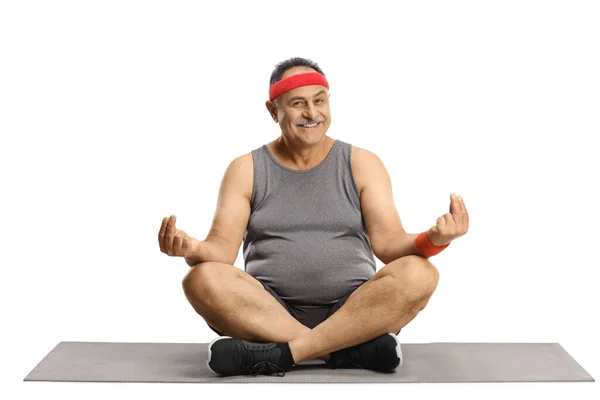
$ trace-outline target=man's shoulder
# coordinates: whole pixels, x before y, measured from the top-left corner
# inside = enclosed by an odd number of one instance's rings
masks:
[[[254,174],[253,169],[253,162],[252,151],[233,158],[228,167],[226,174],[230,175],[232,184],[236,186],[240,190],[242,190],[245,196],[250,200],[252,195]]]
[[[387,171],[380,158],[373,152],[364,148],[352,145],[352,153],[351,158],[352,172],[356,186],[359,192],[362,193],[363,189],[370,183],[378,179],[382,175],[386,175]]]
[[[252,152],[248,152],[246,153],[238,156],[234,158],[231,162],[233,166],[234,164],[239,167],[243,167],[252,166],[253,162]]]
[[[356,168],[357,170],[366,171],[377,170],[383,164],[380,158],[373,152],[367,149],[352,145],[351,148],[351,161],[353,169]]]
[[[352,145],[351,144],[352,159],[355,159],[360,162],[360,161],[367,162],[371,161],[375,158],[378,158],[376,154],[369,150],[358,146]]]
[[[361,192],[364,188],[375,176],[380,174],[383,164],[379,157],[373,152],[367,149],[352,145],[351,152],[351,162],[352,170],[358,190]]]

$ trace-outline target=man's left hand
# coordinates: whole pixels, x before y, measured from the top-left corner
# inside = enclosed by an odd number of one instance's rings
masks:
[[[428,235],[429,241],[436,246],[443,246],[449,243],[453,240],[465,234],[468,229],[469,219],[466,207],[462,198],[452,193],[449,212],[438,218],[435,226],[434,226],[429,230]]]

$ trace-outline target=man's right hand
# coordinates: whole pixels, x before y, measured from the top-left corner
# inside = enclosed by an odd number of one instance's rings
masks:
[[[176,229],[176,216],[172,215],[171,217],[164,217],[158,236],[160,251],[170,256],[189,258],[190,257],[197,257],[201,246],[201,242],[189,236],[182,230]]]

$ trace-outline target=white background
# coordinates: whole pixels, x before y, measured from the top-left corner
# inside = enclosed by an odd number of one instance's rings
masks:
[[[268,385],[89,384],[21,382],[59,341],[154,342],[209,342],[215,335],[186,301],[180,284],[188,268],[183,260],[160,253],[156,237],[163,217],[176,214],[179,228],[202,240],[210,228],[222,175],[231,160],[280,136],[265,107],[270,74],[276,63],[295,56],[312,59],[322,67],[330,83],[332,122],[328,135],[375,152],[390,172],[397,207],[407,232],[416,233],[429,228],[448,209],[451,191],[463,196],[470,215],[470,231],[433,260],[441,272],[441,281],[427,308],[401,332],[402,343],[445,342],[559,342],[596,380],[600,375],[597,319],[599,216],[597,137],[600,133],[600,7],[595,1],[497,1],[347,2],[303,1],[291,2],[95,1],[6,1],[0,6],[1,258],[1,377],[3,398],[165,398],[196,398],[227,393],[241,397],[371,396],[375,387],[382,396],[457,396],[474,399],[530,396],[592,398],[599,393],[596,383],[376,385]],[[241,251],[235,266],[244,268]]]

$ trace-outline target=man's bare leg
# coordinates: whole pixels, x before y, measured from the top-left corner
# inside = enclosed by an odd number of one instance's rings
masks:
[[[382,268],[367,282],[350,295],[344,305],[337,310],[334,314],[310,331],[306,331],[289,343],[295,363],[319,357],[341,349],[363,343],[390,332],[397,332],[412,320],[426,304],[436,287],[439,277],[437,269],[425,258],[416,256],[407,256],[394,261]]]
[[[291,316],[288,312],[272,295],[267,292],[259,281],[245,272],[229,264],[213,262],[207,262],[193,266],[184,279],[182,283],[186,297],[196,312],[202,316],[208,324],[223,333],[233,338],[256,342],[289,342],[311,330]],[[325,360],[329,359],[329,354],[322,354],[319,358]]]

